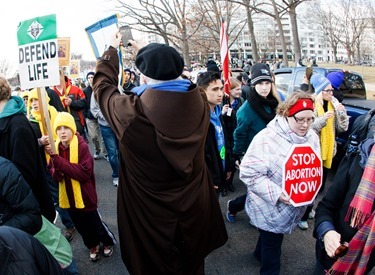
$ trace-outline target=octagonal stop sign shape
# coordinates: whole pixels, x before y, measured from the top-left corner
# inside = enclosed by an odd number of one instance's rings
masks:
[[[320,157],[310,145],[306,144],[301,145],[299,144],[295,144],[287,156],[283,166],[283,192],[289,195],[291,204],[296,207],[307,205],[313,202],[319,191],[322,185],[322,162]]]

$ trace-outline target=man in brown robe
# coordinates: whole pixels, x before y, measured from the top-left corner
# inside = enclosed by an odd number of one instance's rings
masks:
[[[119,235],[122,258],[130,274],[204,274],[204,259],[213,250],[225,244],[228,238],[220,208],[204,157],[204,146],[209,124],[209,108],[204,91],[180,77],[184,66],[183,60],[175,49],[167,45],[152,43],[140,49],[136,58],[136,65],[141,74],[141,85],[124,94],[120,94],[118,86],[119,61],[117,51],[122,35],[118,32],[112,39],[110,46],[104,53],[97,65],[94,81],[94,90],[97,101],[105,118],[116,134],[119,141],[120,156],[119,163],[118,216]],[[138,50],[140,45],[132,40],[133,49]]]

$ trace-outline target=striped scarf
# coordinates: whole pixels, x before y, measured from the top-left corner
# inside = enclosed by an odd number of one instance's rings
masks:
[[[83,209],[85,206],[83,200],[80,183],[76,180],[72,178],[71,177],[71,182],[73,191],[75,206],[75,208],[79,209]],[[69,201],[68,195],[66,190],[65,179],[63,178],[59,183],[59,206],[64,209],[71,208]],[[77,164],[78,162],[78,139],[76,135],[74,135],[69,145],[70,152],[69,155],[69,162]],[[56,141],[56,147],[57,151],[59,151],[59,147],[60,141],[58,138]]]
[[[359,229],[349,244],[349,249],[346,255],[338,260],[337,260],[328,273],[331,274],[364,274],[366,271],[366,267],[371,253],[375,246],[375,218],[374,220],[375,211],[372,211],[375,197],[375,146],[373,146],[367,162],[359,185],[351,202],[346,216],[345,221],[350,221],[350,226]]]
[[[321,129],[320,137],[321,149],[321,155],[323,162],[323,166],[329,169],[331,168],[334,155],[335,138],[334,117],[327,119],[327,121],[326,126]],[[318,117],[323,116],[325,112],[323,106],[320,104],[316,104],[317,112]],[[328,101],[328,111],[334,111],[332,104]]]

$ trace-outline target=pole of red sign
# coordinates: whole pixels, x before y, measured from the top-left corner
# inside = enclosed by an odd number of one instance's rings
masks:
[[[229,63],[228,42],[228,38],[226,30],[226,27],[224,19],[222,19],[220,34],[220,52],[222,68],[222,77],[224,84],[224,92],[229,95],[230,91],[230,85],[231,85],[230,81],[229,70]]]

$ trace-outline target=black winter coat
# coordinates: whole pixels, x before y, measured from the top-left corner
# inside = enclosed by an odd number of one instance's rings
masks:
[[[320,201],[316,210],[315,222],[315,226],[313,234],[316,239],[317,235],[316,229],[322,222],[327,221],[331,222],[334,226],[336,231],[341,234],[341,241],[349,242],[357,232],[357,229],[350,227],[350,221],[344,221],[350,204],[354,196],[361,179],[364,170],[359,164],[361,157],[358,153],[352,153],[345,157],[340,164],[332,184],[323,199]],[[325,269],[329,269],[335,261],[326,254],[322,240],[317,240],[316,245],[316,258]],[[375,262],[375,251],[373,251],[368,264],[368,270],[374,266]]]
[[[0,157],[0,225],[6,225],[18,228],[32,235],[36,234],[41,228],[42,224],[42,220],[38,202],[36,200],[29,186],[12,162],[4,158]]]
[[[0,226],[0,275],[15,275],[24,274],[37,275],[64,274],[59,264],[45,247],[45,246],[32,236],[16,228],[5,226]]]
[[[29,122],[24,114],[16,114],[11,116],[0,119],[0,156],[1,156],[11,161],[15,165],[31,188],[35,197],[39,204],[42,214],[52,223],[56,215],[52,198],[47,181],[45,169],[43,166],[36,136]]]

